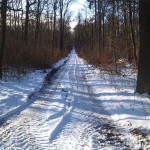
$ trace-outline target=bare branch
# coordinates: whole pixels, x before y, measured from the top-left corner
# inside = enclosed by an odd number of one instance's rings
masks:
[[[35,4],[36,2],[36,0],[33,1],[35,2],[30,3],[29,6],[31,6]]]
[[[19,9],[12,8],[9,6],[7,6],[7,9],[14,11],[22,11],[22,8],[17,8]]]

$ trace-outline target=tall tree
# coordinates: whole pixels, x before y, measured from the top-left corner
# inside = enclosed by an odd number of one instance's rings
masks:
[[[61,53],[64,49],[64,38],[65,24],[64,25],[66,17],[68,12],[69,6],[72,2],[74,0],[59,0],[59,13],[60,17],[59,30],[60,34],[59,41],[59,47],[61,51]]]
[[[63,45],[64,47],[63,42],[63,38],[64,28],[63,30],[64,25],[63,27],[64,21],[63,16],[64,4],[64,0],[60,0],[59,2],[60,12],[60,24],[59,28],[60,32],[59,30],[60,34],[60,35],[59,39],[60,37],[59,47],[62,52],[63,50]]]
[[[54,17],[53,21],[54,19],[53,24],[53,32],[52,35],[53,33],[52,42],[52,53],[53,53],[56,47],[56,24],[57,14],[58,4],[58,0],[55,0],[53,3],[53,19]]]
[[[136,90],[137,92],[142,94],[143,93],[149,93],[150,95],[150,0],[140,0],[139,3],[139,8],[140,32],[140,45],[139,62],[138,72],[137,85]]]
[[[41,0],[39,0],[37,1],[37,5],[36,18],[36,25],[35,36],[35,40],[36,40],[35,44],[37,44],[38,36],[40,28],[40,24],[41,12],[40,8],[41,6]]]
[[[129,7],[128,5],[129,9],[129,19],[131,34],[131,36],[133,48],[131,50],[131,55],[134,57],[130,59],[132,59],[136,62],[137,61],[136,50],[135,36],[133,24],[133,19],[132,6],[132,2],[133,1],[129,0]]]
[[[102,43],[102,27],[101,29],[102,25],[102,19],[101,21],[102,17],[102,12],[101,11],[102,7],[102,3],[101,0],[99,0],[98,3],[98,31],[99,29],[98,34],[98,41],[99,45],[98,43],[99,54],[100,56],[102,45],[101,47]]]
[[[6,18],[7,8],[7,4],[8,0],[2,0],[1,5],[1,34],[2,38],[0,48],[0,78],[2,78],[2,72],[3,58],[5,44],[6,38]]]
[[[25,17],[26,15],[25,22],[25,31],[24,36],[26,44],[27,44],[28,40],[28,36],[29,24],[29,14],[30,12],[29,11],[31,6],[35,4],[36,2],[36,0],[34,0],[34,1],[30,3],[30,1],[28,0],[26,0],[26,13]]]

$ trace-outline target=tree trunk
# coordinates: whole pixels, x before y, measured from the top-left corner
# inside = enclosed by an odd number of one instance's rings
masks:
[[[96,0],[94,1],[95,13],[95,31],[97,28],[97,4]]]
[[[133,56],[134,61],[137,62],[136,49],[135,36],[133,24],[133,18],[132,11],[131,0],[129,2],[129,19],[130,25],[131,35],[132,43],[133,47],[131,52]]]
[[[138,71],[137,84],[136,91],[141,94],[144,93],[149,93],[150,95],[150,0],[140,0],[139,3],[139,11],[140,29],[140,45],[139,62]]]
[[[102,43],[102,37],[101,39],[102,35],[102,31],[101,28],[102,26],[101,21],[102,17],[101,12],[101,6],[102,8],[101,4],[102,6],[101,1],[98,1],[98,43],[99,55],[99,57],[101,53],[101,49],[102,45],[101,47]]]
[[[92,31],[91,34],[91,47],[93,53],[94,47],[94,31],[93,27],[94,29],[93,25],[93,21],[91,24]]]
[[[32,3],[29,3],[29,0],[26,0],[26,12],[25,17],[26,15],[25,20],[25,31],[24,36],[26,44],[27,46],[28,41],[28,37],[29,23],[29,13],[30,7],[36,3],[36,0]]]
[[[39,0],[37,2],[37,6],[36,19],[36,24],[35,37],[35,43],[37,46],[39,32],[40,28],[40,20],[41,16],[40,11],[40,5],[41,1]]]
[[[53,53],[56,48],[56,21],[57,17],[56,19],[57,15],[57,11],[56,13],[57,9],[57,0],[54,2],[53,10],[54,12],[54,16],[53,27],[53,31],[52,35],[53,33],[52,40],[52,55]]]
[[[103,14],[102,19],[102,28],[103,30],[102,29],[103,33],[102,32],[103,40],[103,44],[102,51],[104,51],[105,45],[105,7],[103,6],[104,7],[102,11],[102,16]]]
[[[24,36],[26,44],[28,43],[28,33],[29,19],[29,11],[30,5],[28,0],[26,0],[26,12],[25,25],[25,31]]]
[[[112,13],[113,17],[112,15],[112,22],[113,20],[112,25],[112,48],[114,60],[113,60],[115,63],[115,73],[118,74],[118,70],[117,61],[117,56],[115,42],[116,37],[115,33],[116,35],[115,31],[116,33],[115,28],[115,0],[113,1],[113,5],[112,8],[113,6]]]
[[[1,11],[1,33],[2,39],[0,47],[0,77],[2,80],[2,71],[3,69],[2,70],[3,60],[4,50],[6,38],[6,18],[7,6],[7,2],[9,1],[5,0],[2,0]]]
[[[60,29],[59,33],[60,32],[59,42],[59,46],[61,53],[63,50],[63,0],[61,0],[60,3]]]

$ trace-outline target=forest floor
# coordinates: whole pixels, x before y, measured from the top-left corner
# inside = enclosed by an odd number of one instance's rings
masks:
[[[44,83],[44,78],[46,77],[46,73],[37,72],[37,75],[33,74],[28,78],[22,81],[9,83],[5,81],[1,81],[0,102],[0,122],[0,150],[82,150],[130,150],[134,150],[142,149],[146,150],[150,149],[150,101],[147,95],[139,95],[134,93],[136,78],[136,73],[133,73],[129,66],[122,68],[123,76],[110,75],[102,69],[98,69],[86,63],[83,59],[79,58],[75,51],[72,51],[68,57],[68,61],[53,75],[51,79],[49,77]],[[64,60],[57,64],[58,65],[62,64]]]

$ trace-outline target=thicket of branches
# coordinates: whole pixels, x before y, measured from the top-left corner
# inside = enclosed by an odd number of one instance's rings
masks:
[[[84,56],[86,55],[91,62],[96,64],[105,63],[113,63],[117,65],[117,61],[121,58],[127,59],[129,62],[133,62],[137,63],[139,47],[139,7],[138,0],[87,0],[89,3],[90,12],[91,16],[90,19],[83,19],[81,14],[79,12],[78,19],[78,24],[75,29],[76,44],[79,50],[84,51]]]
[[[91,63],[98,65],[104,63],[111,64],[114,71],[115,67],[115,73],[118,74],[118,65],[120,65],[121,59],[123,63],[124,62],[134,63],[138,67],[138,71],[136,92],[141,93],[148,93],[150,96],[150,49],[149,51],[150,43],[150,0],[86,0],[89,4],[90,12],[90,17],[92,13],[94,15],[88,19],[83,19],[81,14],[79,12],[78,19],[78,24],[75,29],[75,38],[76,44],[80,52],[80,55],[86,58]]]
[[[14,0],[0,0],[0,13],[1,11],[0,20],[0,71],[0,76],[2,76],[2,68],[4,72],[5,68],[14,67],[21,67],[19,66],[26,67],[46,67],[56,60],[63,56],[68,49],[70,49],[72,37],[69,24],[71,15],[68,11],[69,7],[73,0]]]

